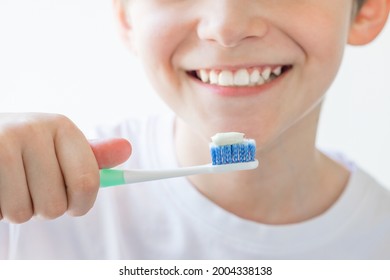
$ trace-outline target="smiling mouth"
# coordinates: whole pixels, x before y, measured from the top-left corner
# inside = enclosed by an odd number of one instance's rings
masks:
[[[226,87],[250,87],[259,86],[270,82],[278,78],[284,74],[292,68],[292,65],[280,65],[276,66],[256,67],[247,68],[243,68],[235,70],[211,69],[202,69],[190,71],[188,73],[189,75],[206,84],[219,86]]]

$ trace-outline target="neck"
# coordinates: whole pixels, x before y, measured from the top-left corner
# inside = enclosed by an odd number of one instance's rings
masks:
[[[206,197],[221,207],[236,215],[246,219],[268,224],[286,224],[300,222],[317,216],[324,212],[335,202],[342,192],[348,180],[349,173],[344,167],[331,160],[316,149],[315,144],[315,136],[319,113],[319,109],[314,111],[281,135],[267,147],[260,147],[256,155],[261,164],[256,170],[235,172],[222,174],[202,175],[193,176],[188,179]],[[210,157],[206,148],[201,153],[199,147],[208,147],[208,139],[202,138],[182,122],[177,120],[175,138],[179,163],[184,166],[207,163]]]

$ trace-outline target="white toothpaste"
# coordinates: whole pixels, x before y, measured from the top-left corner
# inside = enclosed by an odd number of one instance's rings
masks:
[[[212,137],[211,138],[213,144],[218,146],[231,145],[242,143],[244,140],[245,133],[233,132],[228,132],[226,133],[218,133]]]

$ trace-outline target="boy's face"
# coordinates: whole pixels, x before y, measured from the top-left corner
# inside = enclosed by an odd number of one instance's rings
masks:
[[[129,11],[130,30],[129,35],[133,48],[143,63],[154,88],[170,107],[191,127],[195,128],[206,138],[217,132],[230,131],[241,131],[246,133],[248,137],[256,138],[260,145],[270,143],[319,104],[335,76],[339,67],[348,38],[351,21],[353,0],[331,0],[323,1],[313,0],[245,1],[227,0],[198,0],[194,1],[176,0],[131,0]],[[205,82],[200,80],[200,71],[207,73]],[[266,76],[259,79],[258,72]],[[268,79],[269,70],[274,71]]]

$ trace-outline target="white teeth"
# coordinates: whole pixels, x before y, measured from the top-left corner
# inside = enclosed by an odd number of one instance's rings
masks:
[[[215,85],[224,86],[252,86],[261,85],[266,83],[281,75],[282,73],[282,66],[278,66],[272,69],[272,68],[268,66],[263,68],[240,69],[236,71],[224,70],[209,70],[203,69],[196,71],[196,74],[200,80],[204,83]]]
[[[219,75],[214,71],[210,71],[209,76],[211,85],[212,84],[218,84],[219,79],[218,77]]]
[[[219,75],[219,82],[218,84],[222,86],[232,86],[234,82],[233,72],[225,70],[223,72],[222,70],[220,74]]]
[[[199,75],[201,80],[203,80],[201,81],[205,83],[209,82],[209,76],[207,72],[207,71],[202,69],[201,71],[200,69],[200,75]]]
[[[280,75],[282,71],[282,67],[280,66],[279,66],[275,68],[272,72],[274,75],[279,76]]]
[[[250,81],[250,77],[248,71],[245,69],[241,69],[235,73],[234,76],[234,85],[239,86],[245,86],[249,85]]]
[[[253,85],[257,84],[260,78],[260,74],[259,70],[256,69],[251,73],[250,78],[250,83]]]
[[[271,69],[270,67],[266,67],[262,72],[261,74],[264,79],[267,80],[270,78],[271,73]]]
[[[265,83],[265,80],[264,79],[260,74],[259,70],[255,69],[250,76],[250,81],[251,85],[261,85]]]

